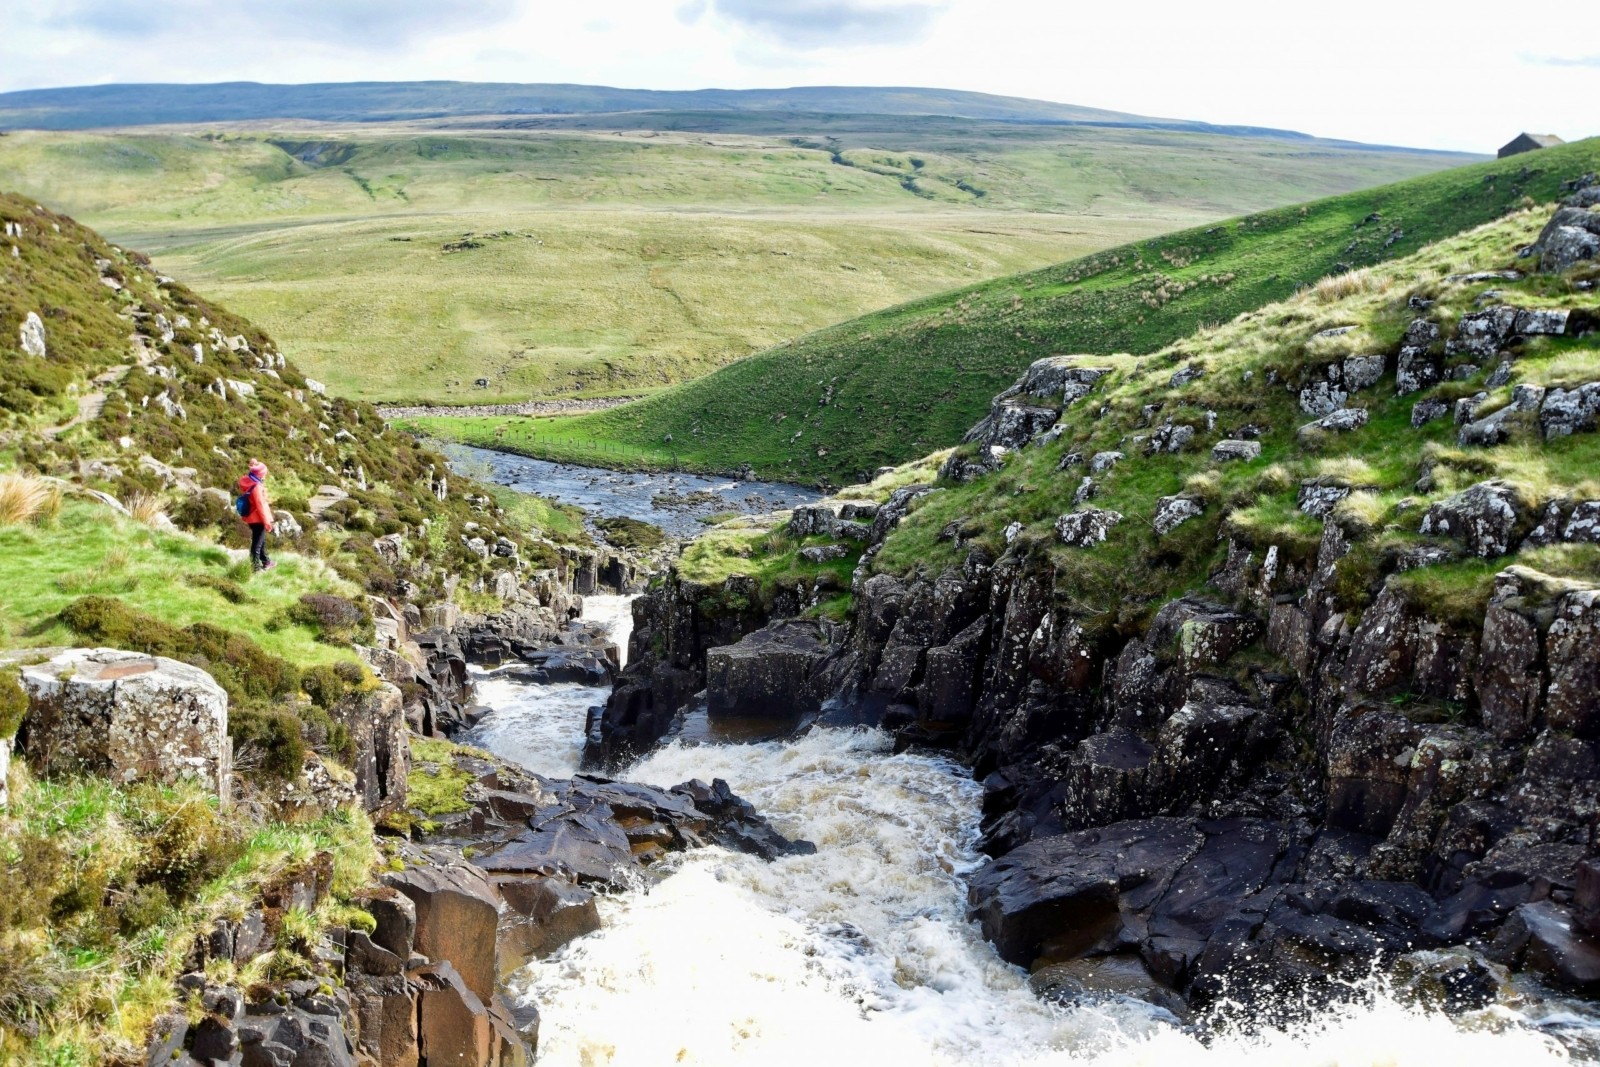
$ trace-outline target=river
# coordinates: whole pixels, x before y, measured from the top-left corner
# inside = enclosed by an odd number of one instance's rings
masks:
[[[592,515],[604,517],[620,516],[650,522],[676,537],[690,537],[705,529],[704,518],[723,513],[761,514],[821,500],[821,492],[783,483],[750,481],[667,472],[622,471],[554,463],[503,452],[455,444],[439,445],[450,461],[452,468],[473,477],[581,507]]]
[[[816,729],[794,740],[738,745],[671,742],[624,772],[624,779],[667,786],[692,778],[724,778],[788,835],[813,841],[818,852],[769,862],[715,848],[673,854],[657,869],[668,876],[601,899],[602,929],[523,969],[511,981],[513,994],[536,1002],[542,1014],[538,1063],[560,1067],[653,1067],[678,1064],[842,1067],[1084,1065],[1095,1067],[1528,1067],[1593,1060],[1582,1049],[1593,1023],[1555,1002],[1531,1000],[1527,1017],[1502,1008],[1455,1019],[1402,1007],[1375,978],[1353,1005],[1325,1012],[1308,1025],[1253,1033],[1198,1033],[1146,1002],[1111,995],[1061,1008],[1034,997],[1023,970],[1002,962],[965,915],[964,876],[983,861],[976,851],[981,790],[958,765],[933,755],[893,753],[888,735],[873,729]],[[481,680],[480,701],[494,708],[473,740],[544,775],[568,776],[578,768],[586,710],[607,696],[602,688],[523,685],[489,675]],[[590,597],[584,614],[606,622],[625,647],[630,598]]]

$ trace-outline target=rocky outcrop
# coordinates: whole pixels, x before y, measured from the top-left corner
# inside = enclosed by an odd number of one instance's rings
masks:
[[[707,706],[710,716],[790,719],[818,710],[826,693],[820,671],[841,641],[832,624],[817,620],[781,620],[746,636],[737,643],[708,650],[705,657]]]
[[[72,649],[44,663],[23,668],[19,677],[30,703],[18,741],[32,764],[44,773],[96,773],[124,783],[139,780],[170,782],[188,778],[204,783],[226,804],[230,798],[232,743],[227,731],[228,699],[224,690],[204,670],[169,659],[109,649]]]
[[[586,759],[596,766],[610,766],[643,753],[667,733],[680,709],[705,686],[706,653],[713,648],[730,645],[767,622],[757,581],[737,575],[714,587],[685,581],[670,574],[659,587],[633,601],[633,625],[627,666],[602,710],[592,716],[587,728]]]
[[[1101,379],[1110,373],[1110,368],[1082,365],[1087,357],[1067,356],[1052,356],[1034,362],[1012,388],[996,397],[988,416],[969,432],[963,440],[985,446],[997,446],[1007,450],[1022,447],[1054,425],[1064,410],[1088,394]]]
[[[383,681],[373,690],[348,694],[332,710],[330,715],[348,731],[352,755],[351,765],[356,793],[367,812],[391,811],[404,803],[410,766],[409,732],[402,691],[396,686]]]

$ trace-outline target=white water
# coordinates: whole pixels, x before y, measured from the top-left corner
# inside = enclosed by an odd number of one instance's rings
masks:
[[[1481,1065],[1491,1067],[1569,1062],[1553,1040],[1498,1019],[1480,1019],[1476,1028],[1409,1011],[1386,999],[1325,1016],[1316,1027],[1202,1044],[1143,1003],[1118,999],[1071,1011],[1049,1008],[1030,993],[1023,972],[1000,961],[965,917],[962,873],[974,866],[979,788],[955,767],[932,757],[890,754],[887,737],[877,731],[816,731],[794,742],[739,746],[668,746],[630,770],[629,779],[666,786],[693,777],[724,777],[784,832],[816,842],[818,854],[770,863],[712,848],[673,856],[674,873],[657,884],[602,901],[603,930],[528,968],[516,980],[542,1011],[539,1064],[635,1067],[659,1064],[801,1064],[829,1066],[1090,1064],[1105,1067],[1184,1064],[1313,1067]]]
[[[570,777],[579,767],[582,754],[584,728],[589,707],[604,703],[610,690],[570,683],[539,686],[521,683],[492,672],[476,672],[478,702],[494,709],[474,731],[474,743],[516,762],[532,772],[554,778]],[[634,596],[597,595],[584,597],[582,619],[603,623],[611,639],[619,648],[620,663],[626,665],[628,640],[633,627],[631,608]]]
[[[770,862],[713,848],[678,854],[666,860],[667,878],[602,900],[603,929],[520,971],[512,986],[542,1010],[538,1063],[558,1067],[653,1067],[672,1064],[849,1067],[980,1065],[991,1067],[1529,1067],[1572,1062],[1560,1045],[1504,1012],[1458,1021],[1405,1009],[1378,990],[1363,1004],[1327,1013],[1313,1026],[1201,1042],[1148,1004],[1122,998],[1070,1009],[1051,1008],[1030,993],[1024,972],[1001,961],[965,916],[964,874],[975,867],[980,788],[957,766],[930,756],[891,753],[886,734],[865,730],[816,730],[797,740],[740,746],[671,744],[628,770],[627,779],[667,786],[692,778],[724,778],[784,833],[814,841],[819,852]],[[529,686],[488,676],[480,682],[480,699],[497,710],[479,727],[479,743],[540,773],[560,778],[577,768],[586,709],[607,691],[573,685]],[[589,597],[584,616],[609,621],[613,638],[626,648],[632,597]]]

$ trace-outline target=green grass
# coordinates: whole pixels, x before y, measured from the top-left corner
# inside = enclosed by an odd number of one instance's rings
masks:
[[[1297,493],[1302,480],[1320,477],[1375,489],[1348,497],[1333,516],[1354,544],[1333,585],[1342,609],[1358,613],[1376,595],[1398,551],[1427,541],[1416,533],[1428,505],[1485,479],[1502,478],[1515,485],[1532,513],[1553,499],[1586,500],[1600,496],[1600,433],[1581,433],[1544,442],[1532,428],[1493,448],[1459,447],[1451,419],[1411,427],[1410,408],[1427,394],[1396,396],[1391,376],[1351,398],[1371,413],[1366,427],[1318,440],[1302,440],[1296,430],[1313,419],[1299,410],[1296,387],[1345,354],[1396,349],[1395,323],[1418,315],[1406,306],[1414,294],[1435,300],[1427,315],[1451,323],[1493,286],[1511,306],[1531,306],[1547,301],[1600,314],[1600,293],[1571,288],[1572,278],[1531,277],[1521,282],[1449,283],[1447,275],[1508,267],[1549,217],[1548,207],[1523,212],[1443,241],[1372,272],[1371,284],[1330,301],[1310,291],[1194,334],[1145,358],[1111,357],[1112,374],[1064,417],[1061,441],[1019,451],[996,473],[928,495],[886,542],[873,567],[879,572],[934,575],[961,562],[968,549],[942,536],[947,523],[959,522],[964,540],[1001,554],[1007,525],[1021,522],[1020,550],[1048,558],[1059,595],[1088,626],[1136,634],[1158,604],[1204,585],[1224,561],[1229,537],[1261,557],[1276,545],[1280,567],[1308,568],[1315,560],[1324,524],[1298,510]],[[1464,627],[1477,626],[1503,558],[1426,567],[1394,576],[1395,589],[1440,619]],[[1064,454],[1120,450],[1128,457],[1095,479],[1098,491],[1089,504],[1125,515],[1104,544],[1081,550],[1060,545],[1051,528],[1067,510],[1086,468],[1056,469]],[[1592,336],[1527,342],[1513,365],[1513,383],[1600,381],[1600,341]],[[1589,545],[1561,545],[1522,553],[1516,560],[1563,579],[1600,581],[1600,551]],[[1195,441],[1178,454],[1145,454],[1136,437],[1151,432],[1143,410],[1159,404],[1159,416],[1197,426]],[[1262,457],[1250,462],[1215,463],[1209,450],[1230,428],[1264,425]],[[1202,498],[1207,511],[1162,537],[1149,524],[1160,497],[1180,493]],[[1434,387],[1438,395],[1475,391],[1493,367],[1484,367],[1473,378]],[[1174,388],[1169,379],[1180,364],[1204,367],[1204,377]],[[1357,330],[1332,339],[1315,335],[1333,325],[1355,325]],[[1417,488],[1423,472],[1431,472],[1432,488]]]
[[[1152,353],[1201,329],[1224,323],[1333,273],[1414,253],[1425,245],[1502,216],[1528,198],[1553,201],[1562,181],[1600,167],[1600,140],[1590,140],[1511,161],[1480,164],[1127,245],[1044,270],[994,281],[863,317],[769,350],[695,381],[609,411],[553,419],[431,419],[420,422],[429,434],[553,459],[594,462],[614,453],[632,464],[729,471],[749,462],[763,478],[854,482],[876,469],[955,443],[1030,361],[1055,353]],[[1370,341],[1385,340],[1397,316],[1371,324]]]
[[[88,133],[15,132],[0,142],[0,186],[19,189],[154,254],[159,269],[196,285],[268,328],[306,372],[349,397],[465,403],[555,394],[636,394],[695,376],[789,338],[874,309],[1212,218],[1333,193],[1437,169],[1465,157],[1365,150],[1221,134],[859,117],[808,122],[783,117],[721,133],[626,127],[632,132],[512,129],[432,130],[415,123],[299,126]]]
[[[357,809],[301,824],[256,823],[246,809],[222,810],[197,787],[120,786],[90,777],[31,782],[24,775],[7,820],[0,822],[0,865],[9,891],[0,906],[0,1057],[5,1063],[51,1065],[141,1061],[150,1029],[160,1015],[185,1006],[174,982],[196,937],[220,916],[238,918],[263,885],[310,862],[319,851],[334,855],[333,891],[323,906],[284,928],[305,935],[300,945],[285,937],[276,949],[240,969],[219,960],[207,967],[210,980],[248,986],[266,979],[315,974],[309,951],[326,928],[351,925],[351,896],[368,881],[377,859],[370,821]]]
[[[324,592],[359,598],[359,590],[339,578],[321,561],[289,554],[280,554],[278,567],[249,579],[243,586],[249,599],[237,604],[214,589],[189,582],[188,578],[222,578],[232,573],[236,561],[226,551],[188,535],[162,533],[118,516],[100,504],[68,501],[53,525],[0,528],[0,643],[14,647],[72,644],[72,634],[55,616],[66,605],[84,595],[110,595],[175,626],[206,622],[249,636],[266,651],[302,665],[355,659],[353,653],[319,642],[310,627],[280,621],[305,593]]]

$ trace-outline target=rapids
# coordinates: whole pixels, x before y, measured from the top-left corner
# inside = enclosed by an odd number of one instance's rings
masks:
[[[976,867],[980,789],[956,764],[930,755],[896,754],[881,731],[816,729],[794,740],[740,745],[670,743],[627,770],[625,779],[658,785],[722,777],[788,835],[812,840],[819,851],[769,862],[715,848],[671,855],[659,868],[665,876],[601,900],[602,929],[523,969],[510,980],[513,993],[536,1003],[542,1014],[538,1062],[559,1067],[751,1064],[886,1067],[902,1065],[1083,1065],[1093,1067],[1533,1067],[1581,1058],[1518,1015],[1498,1010],[1456,1020],[1401,1007],[1375,978],[1352,1006],[1325,1012],[1312,1024],[1245,1035],[1212,1033],[1203,1040],[1164,1011],[1141,1001],[1113,996],[1060,1008],[1036,999],[1022,970],[1002,962],[965,916],[964,874]],[[480,726],[477,742],[542,774],[564,776],[576,769],[586,708],[605,699],[605,690],[572,686],[529,686],[488,676],[481,682],[480,699],[497,710]],[[587,598],[585,616],[606,619],[625,646],[629,598]],[[1577,1016],[1542,1020],[1545,1029],[1590,1027]]]

